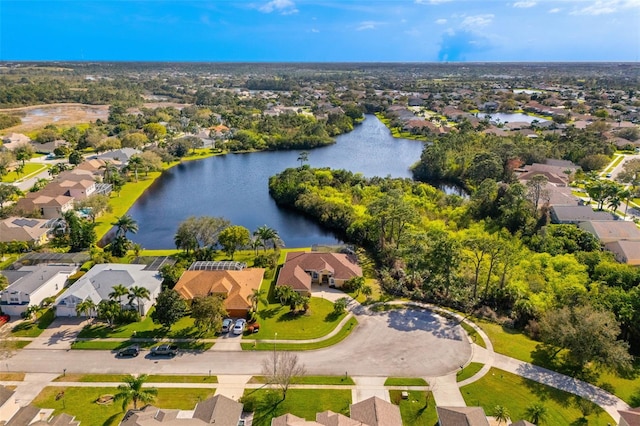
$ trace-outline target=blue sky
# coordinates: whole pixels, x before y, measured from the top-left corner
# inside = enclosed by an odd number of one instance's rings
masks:
[[[287,62],[374,61],[407,62],[514,61],[640,61],[640,0],[327,0],[144,0],[140,1],[120,0],[0,0],[0,60],[209,61],[282,61]]]

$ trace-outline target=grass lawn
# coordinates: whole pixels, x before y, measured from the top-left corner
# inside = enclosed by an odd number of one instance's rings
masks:
[[[597,382],[597,385],[615,394],[633,407],[640,405],[640,365],[636,364],[635,369],[635,374],[633,377],[623,378],[613,373],[606,371],[602,373]]]
[[[34,175],[46,170],[51,166],[40,163],[25,163],[25,165],[23,173],[19,175],[14,171],[8,173],[2,177],[2,182],[8,183],[12,183],[18,180],[30,177],[30,175]]]
[[[304,376],[302,377],[294,378],[291,382],[295,384],[314,385],[355,385],[355,384],[351,377],[339,376]],[[250,379],[249,383],[263,384],[267,384],[267,378],[264,376],[254,376]]]
[[[352,316],[337,334],[327,339],[318,342],[310,343],[277,343],[277,350],[313,350],[328,347],[337,344],[348,336],[357,324],[356,318]],[[257,342],[252,343],[241,343],[242,350],[273,350],[273,343]]]
[[[217,383],[217,376],[166,375],[148,375],[148,383],[210,383],[214,384]],[[111,382],[122,383],[125,376],[118,374],[65,374],[57,377],[54,381],[59,382]]]
[[[333,331],[346,314],[345,312],[338,316],[333,315],[333,303],[325,299],[313,297],[310,301],[310,307],[306,314],[292,314],[288,306],[283,306],[278,303],[271,303],[266,306],[261,306],[257,312],[258,320],[260,324],[260,332],[243,337],[246,339],[274,339],[277,332],[277,339],[292,340],[312,339],[322,337]]]
[[[571,394],[518,376],[498,369],[492,368],[486,376],[474,383],[460,388],[467,406],[482,406],[487,415],[493,415],[495,405],[501,405],[507,408],[513,421],[518,420],[526,417],[526,407],[540,401],[547,409],[547,418],[545,424],[552,425],[571,425],[578,424],[583,415],[576,406],[576,400],[582,399]],[[615,424],[612,418],[599,407],[593,406],[594,413],[587,417],[588,425],[600,425]]]
[[[457,373],[457,382],[460,382],[465,380],[473,376],[478,372],[479,372],[484,365],[485,364],[474,362],[473,362],[468,365],[462,370]]]
[[[338,390],[334,389],[320,390],[292,389],[288,390],[286,400],[281,402],[281,394],[280,390],[262,389],[256,390],[246,390],[242,400],[245,404],[245,410],[255,410],[253,426],[270,426],[272,417],[277,417],[286,413],[290,413],[308,420],[315,420],[316,413],[328,410],[343,414],[348,416],[351,402],[351,390]]]
[[[190,317],[183,317],[168,330],[151,320],[151,311],[146,315],[142,321],[120,326],[110,327],[105,323],[99,323],[88,325],[79,333],[78,337],[83,338],[129,338],[133,337],[140,338],[189,338],[193,339],[204,338],[213,338],[217,337],[213,333],[203,334],[194,326],[194,320]]]
[[[495,352],[500,353],[527,362],[533,362],[532,354],[536,349],[536,347],[539,343],[530,338],[521,332],[517,330],[504,327],[498,324],[478,319],[472,319],[476,324],[481,327],[488,336],[492,343]]]
[[[53,309],[47,309],[37,320],[33,321],[26,321],[19,324],[15,326],[12,330],[12,335],[18,337],[37,337],[52,323],[55,318],[55,315]]]
[[[399,377],[388,377],[383,385],[388,386],[428,386],[428,384],[425,380],[421,378]]]
[[[11,373],[7,372],[5,373],[0,373],[0,381],[23,381],[25,376],[25,373]]]
[[[399,406],[404,425],[421,426],[432,426],[437,425],[438,421],[436,410],[436,406],[431,392],[417,391],[408,391],[408,399],[402,399],[401,395],[402,391],[396,390],[389,391],[391,402]]]
[[[481,335],[470,325],[464,322],[459,323],[465,331],[466,331],[473,341],[473,342],[482,347],[485,348],[487,347],[485,342]]]
[[[56,387],[46,387],[36,398],[32,404],[44,408],[55,408],[55,415],[63,412],[75,416],[83,425],[92,426],[104,426],[118,425],[124,414],[120,404],[104,405],[99,405],[94,402],[100,395],[113,394],[117,392],[115,387],[101,388],[73,387],[62,388]],[[158,407],[171,409],[193,409],[198,402],[214,395],[215,389],[170,388],[172,389],[158,389],[158,395],[153,404]],[[56,395],[64,389],[64,397],[56,401]]]

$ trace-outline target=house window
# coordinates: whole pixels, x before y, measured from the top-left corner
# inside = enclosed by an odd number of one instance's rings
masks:
[[[14,296],[10,297],[10,302],[13,303],[17,303],[19,302],[19,298],[17,297],[12,297]]]
[[[318,277],[318,272],[314,271],[312,273],[312,277],[313,279],[317,279]]]

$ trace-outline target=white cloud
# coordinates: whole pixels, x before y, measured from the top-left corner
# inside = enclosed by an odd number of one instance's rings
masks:
[[[369,30],[373,30],[380,26],[384,24],[383,22],[371,21],[362,21],[356,28],[357,31]]]
[[[443,25],[447,23],[447,19],[441,18],[442,19],[438,19],[434,22],[439,25]]]
[[[525,0],[521,1],[518,1],[513,4],[513,7],[518,8],[529,8],[534,6],[538,3],[536,1],[532,0]]]
[[[321,32],[317,29],[314,28],[310,30],[312,31],[310,32],[314,33],[318,33]]]
[[[293,1],[289,0],[272,0],[257,9],[264,13],[278,12],[284,15],[294,14],[298,12]]]
[[[470,28],[478,28],[485,27],[492,23],[494,16],[493,14],[480,14],[482,15],[469,16],[465,17],[461,24],[463,27]]]
[[[559,8],[553,8],[549,10],[549,11],[547,12],[552,14],[560,12],[562,10]]]
[[[597,0],[584,7],[575,9],[570,13],[573,15],[591,15],[595,16],[615,13],[623,9],[640,9],[640,0]]]

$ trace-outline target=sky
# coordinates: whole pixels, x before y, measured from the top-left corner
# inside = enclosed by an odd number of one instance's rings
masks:
[[[336,62],[486,62],[640,61],[640,0],[242,0],[0,0],[0,61],[53,60],[116,61]]]

